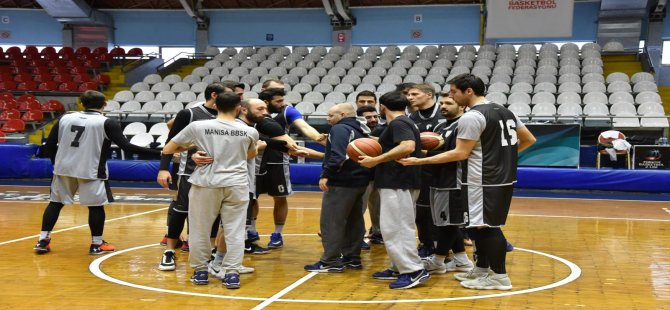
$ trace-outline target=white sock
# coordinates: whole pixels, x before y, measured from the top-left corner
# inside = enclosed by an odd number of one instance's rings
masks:
[[[433,261],[435,263],[439,265],[443,265],[446,258],[446,256],[442,255],[434,254]]]
[[[46,239],[46,238],[50,238],[51,231],[41,231],[40,233],[39,240]]]
[[[281,233],[284,227],[284,225],[275,225],[275,229],[274,233]]]
[[[464,252],[460,253],[455,253],[454,256],[454,260],[461,263],[465,263],[469,262],[469,258],[468,258],[466,253]]]
[[[103,243],[103,241],[102,236],[93,236],[92,239],[92,244],[99,245]]]
[[[221,264],[225,256],[226,252],[219,252],[217,251],[215,258],[213,262],[213,265],[217,266]]]
[[[251,224],[248,230],[253,233],[257,233],[256,223],[256,219],[252,219],[254,220],[251,220]]]

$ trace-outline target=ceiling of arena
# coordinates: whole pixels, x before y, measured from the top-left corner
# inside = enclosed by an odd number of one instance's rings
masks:
[[[203,9],[221,9],[244,8],[314,8],[323,6],[321,0],[203,0]],[[121,0],[85,0],[92,8],[107,9],[181,9],[183,8],[179,0],[135,0],[131,1]],[[349,0],[350,7],[368,6],[420,5],[451,4],[478,4],[482,0]],[[0,8],[41,8],[37,1],[33,0],[0,0]]]

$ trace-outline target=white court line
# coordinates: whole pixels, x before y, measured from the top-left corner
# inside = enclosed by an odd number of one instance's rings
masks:
[[[130,218],[147,214],[160,211],[163,211],[167,209],[167,207],[153,210],[116,218],[110,219],[105,221],[105,223]],[[41,235],[37,234],[38,235],[34,235],[20,238],[2,242],[0,242],[0,245],[8,244],[39,237]],[[86,224],[85,225],[81,225],[67,228],[53,231],[52,230],[52,234],[62,232],[68,231],[80,228],[88,227],[90,225]]]
[[[288,293],[308,280],[317,275],[317,272],[311,272],[295,282],[281,291],[267,299],[263,302],[252,309],[253,310],[259,310],[263,309],[272,303],[276,301],[281,297]]]
[[[606,201],[611,201],[634,202],[644,202],[665,203],[670,203],[670,201],[658,200],[649,200],[627,199],[616,199],[594,198],[585,198],[563,197],[553,197],[533,196],[513,196],[513,198],[522,198],[539,199],[543,199],[566,200],[583,200]]]
[[[558,218],[581,219],[585,219],[608,220],[615,220],[636,221],[640,221],[661,222],[670,222],[670,220],[658,219],[631,218],[622,218],[600,217],[592,217],[572,216],[550,215],[545,215],[523,214],[509,214],[509,216],[530,217],[537,217]]]
[[[419,299],[379,300],[318,300],[296,299],[276,299],[272,302],[303,303],[322,303],[345,304],[382,304],[405,303],[434,302],[440,302],[481,299],[494,298],[524,294],[556,288],[574,281],[581,276],[581,269],[575,264],[563,258],[546,253],[522,248],[515,248],[515,251],[521,251],[543,256],[556,260],[565,265],[570,269],[570,274],[561,280],[544,286],[515,291],[511,291],[494,294],[443,298]],[[89,269],[94,275],[104,280],[121,285],[150,291],[194,296],[224,299],[231,299],[265,301],[258,306],[262,305],[272,298],[263,298],[240,296],[231,296],[199,293],[171,290],[152,287],[136,284],[114,278],[106,274],[100,269],[100,265],[106,260],[120,254],[131,251],[149,247],[160,246],[157,244],[149,244],[111,253],[96,259],[90,264]],[[310,273],[282,291],[279,294],[287,290],[289,291],[313,277],[317,273]],[[453,281],[454,284],[458,283]]]

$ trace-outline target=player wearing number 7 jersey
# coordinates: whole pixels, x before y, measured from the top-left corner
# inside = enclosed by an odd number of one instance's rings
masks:
[[[461,178],[463,197],[467,202],[469,210],[469,231],[477,249],[476,267],[467,273],[454,275],[464,287],[474,289],[489,289],[508,290],[512,288],[511,282],[506,272],[505,262],[506,254],[506,240],[500,228],[505,224],[511,202],[517,167],[518,153],[526,149],[535,142],[535,138],[515,114],[502,106],[489,101],[484,97],[485,86],[481,79],[471,74],[462,74],[449,81],[450,94],[459,106],[465,106],[470,109],[458,121],[456,146],[453,150],[434,156],[420,159],[412,158],[400,160],[403,165],[433,164],[467,160],[463,167]]]
[[[60,211],[65,204],[73,204],[75,192],[79,191],[80,204],[89,208],[89,225],[92,237],[89,254],[94,255],[114,251],[115,247],[103,241],[102,236],[104,228],[105,216],[104,205],[113,201],[111,190],[107,181],[108,175],[106,159],[110,154],[110,147],[112,142],[118,145],[121,149],[137,153],[159,155],[160,151],[140,147],[130,144],[123,134],[119,123],[104,116],[102,112],[106,104],[104,95],[96,91],[85,91],[80,98],[85,111],[65,114],[53,128],[44,147],[44,154],[50,158],[54,167],[49,204],[43,214],[42,228],[38,242],[33,249],[38,253],[42,254],[50,251],[50,234],[58,219]]]

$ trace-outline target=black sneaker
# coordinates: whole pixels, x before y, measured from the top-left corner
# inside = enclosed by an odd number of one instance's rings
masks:
[[[359,270],[363,268],[361,262],[356,260],[353,260],[345,258],[342,261],[343,266],[347,269],[352,269]]]
[[[384,244],[384,241],[381,234],[373,234],[369,236],[369,239],[370,243],[375,244]]]
[[[112,245],[103,240],[101,244],[97,245],[95,244],[91,244],[90,247],[89,254],[92,255],[98,255],[106,253],[114,252],[116,247]]]
[[[260,255],[261,254],[266,254],[271,252],[271,250],[267,248],[263,248],[263,247],[254,242],[245,241],[245,253],[252,254]]]
[[[34,247],[35,252],[38,254],[44,254],[50,251],[50,238],[46,238],[38,241],[38,242]]]
[[[165,251],[163,254],[161,261],[159,265],[158,269],[162,271],[170,271],[175,270],[176,266],[175,261],[175,252],[173,251]]]
[[[208,283],[208,272],[207,270],[204,270],[200,271],[195,271],[193,275],[191,277],[191,282],[197,285],[207,285]]]

